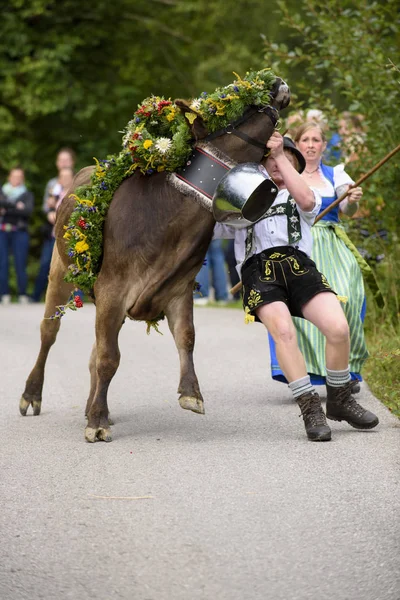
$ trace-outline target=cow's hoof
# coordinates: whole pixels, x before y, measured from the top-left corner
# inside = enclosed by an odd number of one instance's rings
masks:
[[[111,430],[107,428],[96,428],[86,427],[85,432],[85,438],[87,442],[93,443],[98,440],[107,442],[111,442],[112,440]]]
[[[36,416],[40,415],[41,409],[41,400],[34,400],[33,402],[32,400],[33,415]]]
[[[19,408],[21,416],[26,416],[27,412],[29,406],[32,405],[33,411],[33,415],[36,416],[40,415],[41,407],[41,399],[29,400],[28,400],[22,396],[20,400]]]
[[[28,408],[29,407],[31,403],[22,396],[20,400],[19,407],[20,414],[23,416],[26,416]]]
[[[199,414],[205,414],[204,405],[203,400],[195,397],[187,396],[181,396],[179,399],[180,406],[184,409],[192,411]]]

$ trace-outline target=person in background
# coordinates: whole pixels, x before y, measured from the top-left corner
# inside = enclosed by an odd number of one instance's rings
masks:
[[[363,326],[366,308],[364,284],[360,266],[362,258],[347,236],[339,221],[339,212],[351,217],[358,210],[358,203],[362,196],[362,191],[359,187],[353,189],[342,203],[333,209],[312,227],[313,243],[312,258],[316,264],[317,269],[324,273],[329,283],[343,299],[343,310],[349,325],[350,335],[350,355],[349,362],[353,393],[360,392],[361,369],[369,354],[366,345]],[[306,122],[297,131],[295,139],[298,148],[305,157],[306,165],[302,177],[311,188],[317,190],[322,197],[321,212],[354,183],[350,176],[346,173],[342,164],[330,168],[321,161],[327,144],[324,131],[318,123]],[[325,348],[325,341],[323,336],[314,325],[303,319],[295,319],[295,322],[300,349],[305,359],[308,372],[314,385],[326,383]],[[273,341],[270,339],[272,378],[286,382],[286,377],[279,366]]]
[[[52,178],[47,182],[44,193],[43,200],[43,210],[46,214],[49,209],[47,203],[50,195],[52,194],[54,186],[57,184],[59,175],[62,169],[67,168],[74,170],[75,163],[76,157],[75,152],[71,148],[65,147],[59,150],[56,158],[57,176]]]
[[[231,289],[240,281],[236,268],[236,261],[234,249],[234,240],[230,239],[226,240],[226,244],[224,247],[224,251],[225,261],[227,266]],[[231,296],[233,301],[237,301],[241,299],[240,290]]]
[[[29,246],[28,222],[34,208],[34,196],[26,187],[24,170],[18,166],[9,171],[8,180],[1,188],[0,201],[0,295],[2,304],[9,304],[11,300],[9,288],[9,258],[10,250],[13,255],[18,287],[18,299],[20,303],[27,303],[29,299],[26,293],[28,284],[27,265]]]
[[[47,286],[49,272],[53,249],[55,241],[54,232],[54,225],[56,217],[56,210],[64,197],[66,192],[72,184],[74,175],[71,167],[61,168],[57,180],[52,189],[52,193],[47,197],[46,214],[47,221],[43,229],[44,239],[40,261],[39,271],[35,281],[34,290],[32,297],[32,302],[40,302],[43,293]]]
[[[200,289],[194,292],[194,305],[207,305],[209,302],[210,277],[214,291],[215,300],[218,305],[226,305],[228,300],[227,281],[225,266],[224,253],[222,247],[221,240],[212,240],[207,251],[205,262],[196,277],[196,281],[200,285]]]

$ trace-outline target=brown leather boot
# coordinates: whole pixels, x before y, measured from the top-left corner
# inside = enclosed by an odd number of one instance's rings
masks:
[[[353,427],[359,429],[372,429],[380,422],[376,415],[362,407],[355,399],[352,395],[352,387],[355,383],[351,381],[340,387],[332,387],[327,384],[327,394],[326,415],[328,419],[339,421],[345,420]]]
[[[322,408],[320,399],[317,393],[313,392],[308,392],[295,399],[301,410],[301,416],[303,416],[304,423],[308,439],[312,441],[329,441],[331,438],[331,430],[327,424],[325,415]]]

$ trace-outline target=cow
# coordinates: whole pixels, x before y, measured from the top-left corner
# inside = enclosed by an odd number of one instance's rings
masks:
[[[89,362],[90,389],[85,412],[87,419],[84,438],[89,442],[112,440],[107,399],[108,387],[119,365],[120,357],[118,342],[119,332],[126,318],[151,322],[164,313],[178,351],[180,364],[179,401],[181,408],[204,415],[204,404],[194,367],[193,354],[195,335],[193,320],[193,289],[196,275],[202,264],[212,237],[215,221],[211,213],[169,184],[165,173],[157,173],[150,176],[136,172],[122,182],[115,192],[106,217],[103,234],[103,255],[101,267],[92,292],[96,308],[95,329],[96,337]],[[94,167],[85,167],[77,174],[58,211],[55,230],[56,242],[53,253],[46,296],[44,317],[41,323],[41,346],[36,362],[27,380],[19,405],[20,412],[24,417],[31,404],[34,415],[40,415],[46,359],[60,329],[60,319],[51,319],[57,307],[66,303],[74,286],[64,280],[71,259],[67,256],[64,229],[74,208],[75,200],[70,194],[79,186],[90,183]],[[276,113],[289,104],[290,93],[288,86],[277,77],[270,95],[270,107],[248,107],[233,131],[227,128],[216,137],[213,133],[213,146],[236,162],[259,162],[264,154],[265,144],[274,130],[275,120],[271,118],[271,110]],[[207,140],[208,132],[205,124],[199,116],[188,120],[194,140]],[[175,100],[176,104],[186,117],[192,110],[186,100]]]

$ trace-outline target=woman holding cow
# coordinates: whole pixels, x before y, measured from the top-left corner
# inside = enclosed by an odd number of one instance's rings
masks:
[[[315,441],[326,441],[331,439],[331,431],[327,423],[320,399],[313,386],[307,373],[306,364],[298,345],[292,317],[298,317],[314,324],[325,338],[326,342],[325,356],[327,389],[328,393],[326,415],[333,420],[344,420],[357,429],[370,429],[378,425],[378,417],[358,404],[352,395],[352,385],[349,367],[349,350],[350,346],[349,327],[336,294],[310,257],[312,245],[311,227],[321,208],[321,198],[317,189],[311,188],[300,175],[306,165],[304,157],[291,140],[275,132],[266,144],[270,151],[265,167],[279,189],[278,195],[265,217],[250,228],[235,228],[217,223],[215,227],[215,237],[233,237],[235,241],[235,252],[242,278],[244,307],[248,318],[254,318],[264,324],[275,341],[276,353],[280,367],[301,410],[308,439]]]

